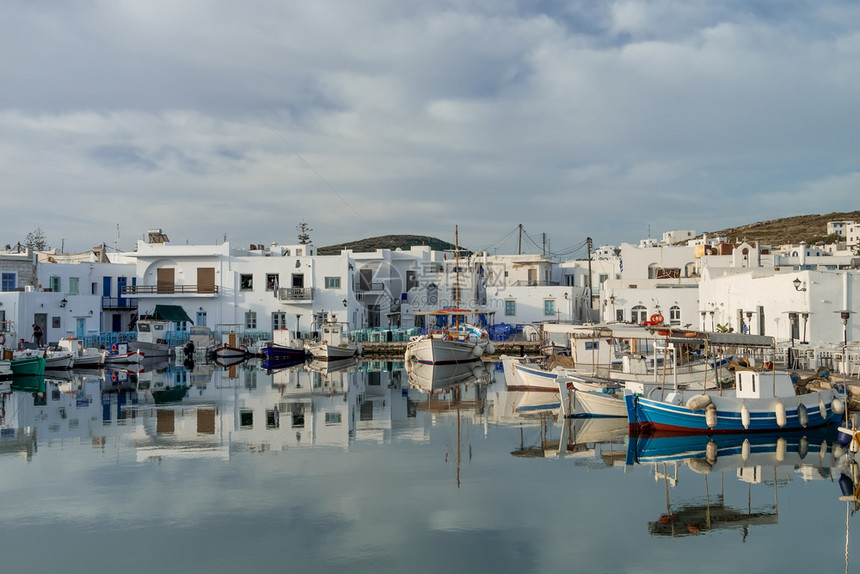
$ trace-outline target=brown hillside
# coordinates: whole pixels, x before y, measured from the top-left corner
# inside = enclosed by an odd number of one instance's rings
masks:
[[[812,244],[819,242],[832,243],[836,241],[836,236],[828,236],[826,232],[828,221],[860,221],[860,210],[851,212],[834,212],[826,214],[819,214],[803,215],[765,221],[761,221],[737,227],[715,231],[708,232],[708,236],[726,236],[730,241],[743,240],[753,241],[758,240],[765,244],[775,245],[805,242]]]

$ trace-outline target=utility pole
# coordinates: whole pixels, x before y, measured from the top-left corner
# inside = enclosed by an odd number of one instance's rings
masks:
[[[519,224],[518,229],[519,229],[518,244],[518,255],[522,255],[521,254],[522,236],[523,228],[522,224]]]
[[[542,233],[542,257],[546,257],[546,232]]]
[[[592,242],[592,238],[587,237],[588,266],[588,276],[587,280],[588,292],[588,296],[589,322],[591,318],[589,312],[593,309],[592,286],[592,271],[591,258]]]

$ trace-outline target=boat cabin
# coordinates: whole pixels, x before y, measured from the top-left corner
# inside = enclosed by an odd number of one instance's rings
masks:
[[[137,341],[143,343],[156,343],[163,344],[167,343],[168,333],[175,332],[175,325],[172,321],[153,319],[141,319],[137,321],[136,329],[137,333]]]
[[[740,371],[735,372],[736,388],[736,394],[739,399],[765,399],[779,397],[787,397],[795,395],[794,385],[789,374],[782,371]]]

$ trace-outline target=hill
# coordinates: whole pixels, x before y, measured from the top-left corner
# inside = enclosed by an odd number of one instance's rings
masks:
[[[832,243],[836,241],[836,236],[828,236],[826,230],[828,221],[860,221],[860,210],[851,212],[835,212],[821,215],[817,214],[795,216],[784,218],[757,222],[737,227],[708,232],[708,236],[725,236],[731,241],[739,240],[760,241],[765,244],[775,245],[805,242],[812,244],[819,242]]]
[[[409,250],[412,245],[428,245],[431,249],[440,251],[447,250],[452,250],[456,247],[452,244],[433,237],[414,235],[387,235],[363,239],[351,242],[321,247],[317,248],[317,254],[322,255],[331,255],[338,254],[344,249],[350,249],[356,252],[372,252],[378,249],[396,249]],[[462,254],[469,252],[461,247]]]

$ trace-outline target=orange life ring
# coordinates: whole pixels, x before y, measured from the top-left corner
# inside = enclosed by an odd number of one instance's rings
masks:
[[[112,343],[111,350],[114,354],[115,353],[117,352],[118,348],[116,343],[114,343],[113,345]]]
[[[664,317],[659,313],[655,313],[657,314],[652,314],[650,318],[650,323],[653,325],[662,324],[664,321]]]

